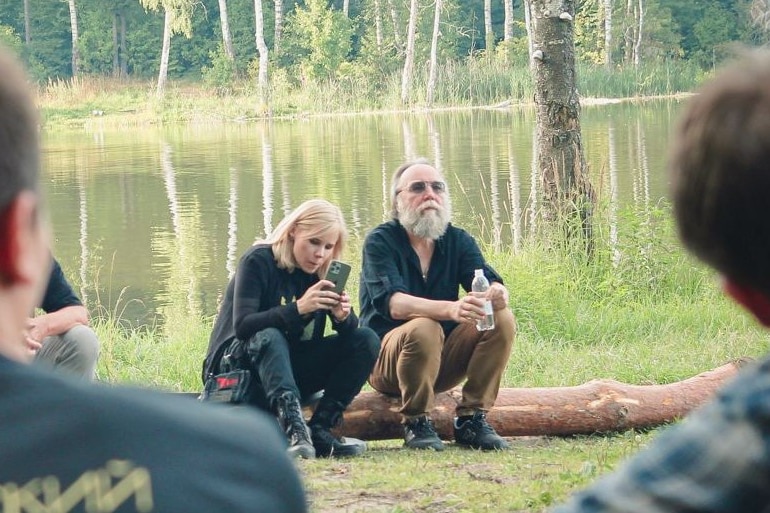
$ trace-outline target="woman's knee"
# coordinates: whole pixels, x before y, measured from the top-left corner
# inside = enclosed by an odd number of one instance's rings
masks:
[[[248,355],[253,358],[263,356],[267,353],[286,352],[288,355],[288,342],[285,336],[280,330],[271,327],[260,331],[254,334],[245,344]]]
[[[379,337],[371,328],[365,327],[357,327],[352,333],[351,340],[355,350],[357,349],[365,353],[373,362],[376,361],[380,351],[381,343]]]

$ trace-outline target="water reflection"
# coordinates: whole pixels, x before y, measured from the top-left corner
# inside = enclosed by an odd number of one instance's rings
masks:
[[[390,173],[405,160],[427,155],[443,170],[453,195],[454,222],[499,250],[517,252],[537,220],[539,181],[534,156],[537,150],[534,129],[534,111],[518,110],[324,118],[237,126],[184,126],[113,132],[44,134],[44,167],[48,184],[47,192],[56,238],[56,254],[70,275],[78,276],[83,297],[125,314],[131,323],[162,321],[169,316],[211,315],[216,311],[217,300],[245,249],[271,231],[275,222],[307,198],[324,197],[341,206],[351,229],[351,247],[345,258],[358,261],[360,242],[368,230],[390,216]],[[601,198],[611,203],[613,244],[618,240],[616,210],[627,204],[650,205],[666,194],[663,160],[675,104],[660,102],[642,105],[625,104],[584,109],[581,121],[586,158]]]

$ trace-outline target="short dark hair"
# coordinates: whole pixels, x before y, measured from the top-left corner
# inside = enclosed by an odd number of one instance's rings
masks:
[[[10,51],[0,45],[0,214],[4,213],[19,193],[25,190],[37,191],[39,168],[39,145],[37,112],[30,92],[31,86],[22,68]]]
[[[698,95],[689,100],[680,119],[672,142],[669,167],[675,216],[682,241],[695,255],[738,284],[749,285],[770,296],[770,223],[767,216],[770,203],[770,52],[755,50],[743,54],[739,59],[723,69],[701,88]]]

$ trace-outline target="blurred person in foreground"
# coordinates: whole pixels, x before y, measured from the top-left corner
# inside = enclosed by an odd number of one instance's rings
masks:
[[[675,216],[681,240],[688,249],[722,275],[724,291],[754,315],[764,326],[770,326],[770,224],[766,210],[770,193],[770,52],[755,50],[719,72],[702,87],[698,95],[688,101],[672,139],[669,165]],[[745,369],[716,395],[714,399],[656,438],[651,444],[616,471],[574,496],[566,505],[556,508],[554,513],[589,512],[770,512],[770,358],[765,358]]]
[[[475,240],[465,231],[451,224],[451,203],[445,176],[425,159],[404,163],[395,171],[391,185],[392,219],[374,228],[364,241],[360,295],[362,324],[370,327],[381,337],[382,345],[379,358],[369,379],[371,386],[382,393],[401,397],[405,448],[443,450],[444,446],[435,429],[429,415],[434,406],[436,393],[446,391],[464,382],[454,422],[454,439],[457,444],[474,449],[497,450],[509,448],[509,443],[497,434],[486,418],[486,414],[494,405],[513,344],[516,328],[515,318],[508,305],[508,292],[501,277],[485,260]],[[485,316],[484,300],[492,301],[495,328],[487,331],[478,331],[475,324]],[[486,292],[470,292],[475,269],[481,269],[491,284]],[[460,286],[468,293],[459,298]]]
[[[5,511],[130,512],[265,512],[307,512],[304,494],[295,468],[283,449],[285,444],[271,419],[254,412],[228,412],[187,399],[145,390],[131,390],[83,383],[28,365],[32,357],[25,335],[29,314],[40,301],[51,269],[48,235],[38,188],[39,160],[38,123],[25,73],[9,53],[0,47],[0,420],[0,499]]]

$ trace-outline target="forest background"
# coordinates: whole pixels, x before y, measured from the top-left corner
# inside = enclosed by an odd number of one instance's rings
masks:
[[[42,107],[56,107],[57,92],[68,108],[92,100],[79,115],[134,111],[153,91],[168,101],[168,88],[183,95],[205,93],[221,99],[254,95],[236,112],[225,112],[225,116],[242,117],[322,111],[354,111],[426,106],[490,105],[505,101],[531,101],[532,83],[528,62],[531,52],[530,0],[274,0],[6,0],[0,4],[0,41],[17,49],[48,97]],[[756,47],[769,41],[767,0],[582,0],[575,2],[574,34],[580,96],[623,97],[674,93],[691,89],[729,54],[736,41]],[[124,100],[97,98],[100,93],[131,92]]]

